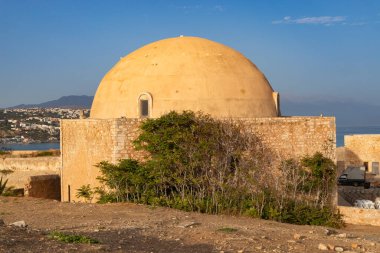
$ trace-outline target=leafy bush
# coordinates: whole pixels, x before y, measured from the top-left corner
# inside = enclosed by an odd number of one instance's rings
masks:
[[[125,201],[171,207],[187,211],[195,211],[216,214],[220,213],[239,214],[299,224],[304,224],[338,226],[342,224],[340,215],[334,209],[331,201],[335,175],[334,162],[318,153],[310,157],[304,157],[300,161],[286,160],[279,166],[273,164],[273,154],[251,133],[239,121],[216,120],[207,115],[186,111],[182,113],[171,112],[157,119],[149,119],[141,125],[142,132],[134,142],[136,149],[147,151],[151,156],[142,163],[132,159],[121,160],[117,165],[104,161],[98,164],[101,174],[98,179],[105,187],[97,189],[101,202],[120,202]]]
[[[117,202],[129,201],[138,202],[143,202],[144,193],[148,186],[144,186],[149,183],[147,176],[147,172],[145,168],[139,165],[138,161],[131,159],[127,159],[125,160],[121,160],[119,164],[115,165],[108,162],[102,162],[97,165],[100,169],[102,176],[98,177],[98,180],[102,183],[108,188],[113,190],[112,193],[108,193],[107,199]],[[106,193],[103,189],[98,189],[97,192],[101,194],[105,198]]]
[[[7,178],[3,183],[3,177],[1,177],[0,180],[0,195],[2,195],[6,192],[7,188],[6,187],[8,180]]]
[[[82,198],[86,201],[84,202],[91,202],[94,196],[94,192],[89,184],[85,185],[82,185],[77,191],[76,197],[78,198]]]
[[[94,239],[86,236],[80,235],[75,235],[67,234],[60,232],[53,232],[48,236],[52,239],[67,243],[77,243],[92,244],[96,244],[101,243],[96,239]]]
[[[14,189],[14,187],[13,186],[7,187],[8,180],[7,178],[4,182],[3,179],[3,177],[0,177],[0,196],[15,196]]]

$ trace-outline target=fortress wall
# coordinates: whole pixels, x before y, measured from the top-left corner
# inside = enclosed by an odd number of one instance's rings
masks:
[[[61,157],[42,157],[20,158],[15,158],[9,157],[7,158],[0,158],[0,170],[13,170],[14,172],[3,177],[5,180],[7,177],[8,181],[7,186],[13,186],[16,188],[23,188],[27,184],[29,176],[43,175],[60,174],[61,162]]]
[[[134,150],[133,151],[132,142],[138,135],[140,119],[130,119],[121,118],[117,119],[91,119],[69,120],[61,120],[61,156],[62,156],[61,193],[62,201],[74,201],[78,200],[76,197],[77,189],[84,185],[90,184],[92,187],[101,186],[96,178],[100,175],[99,170],[95,165],[102,161],[108,161],[116,164],[118,160],[124,158],[130,158],[141,159],[142,155]]]
[[[278,117],[276,118],[263,118],[241,119],[246,125],[263,143],[269,149],[280,159],[297,158],[307,155],[312,155],[317,151],[321,152],[326,156],[335,161],[335,156],[336,150],[335,146],[336,140],[336,132],[335,117]]]
[[[380,163],[380,134],[375,134],[371,135],[369,134],[367,135],[350,135],[344,136],[345,150],[345,154],[344,161],[347,166],[363,166],[364,162],[368,162],[368,168],[370,172],[374,172],[373,169],[373,162]]]
[[[139,134],[139,129],[142,119],[138,119],[118,118],[120,119],[95,119],[61,120],[61,143],[62,165],[61,185],[62,185],[61,195],[63,201],[69,201],[68,190],[70,185],[70,200],[75,201],[79,200],[75,196],[78,188],[89,183],[93,187],[100,186],[96,178],[99,174],[99,169],[94,166],[101,161],[108,161],[115,164],[119,159],[128,158],[132,158],[141,160],[147,155],[143,152],[134,150],[132,142],[136,139]],[[240,119],[246,127],[250,129],[253,134],[257,135],[267,148],[274,152],[278,160],[301,157],[307,154],[311,155],[318,151],[333,159],[335,158],[335,118],[329,117],[282,117],[278,118],[268,118]]]

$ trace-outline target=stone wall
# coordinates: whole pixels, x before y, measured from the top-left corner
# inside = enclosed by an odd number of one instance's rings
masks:
[[[25,196],[32,197],[50,199],[60,200],[61,198],[61,194],[60,176],[58,175],[41,175],[37,176],[33,176],[29,177],[28,182],[26,185],[25,190]]]
[[[348,166],[352,165],[353,166],[363,166],[364,162],[368,162],[368,171],[373,172],[373,163],[380,163],[380,134],[376,134],[374,135],[350,135],[344,136],[345,150],[344,157],[345,165]]]
[[[62,158],[61,193],[63,201],[73,201],[79,200],[75,197],[78,187],[89,184],[93,187],[100,186],[96,178],[99,174],[99,169],[94,166],[104,160],[114,163],[123,158],[132,158],[140,160],[147,156],[142,152],[136,152],[133,148],[132,141],[138,137],[141,119],[134,119],[121,118],[117,119],[97,119],[61,120],[61,150]],[[277,118],[239,119],[246,127],[262,141],[267,148],[271,150],[275,154],[274,159],[298,158],[307,155],[311,155],[318,151],[322,152],[327,156],[333,159],[335,158],[335,118],[327,117],[281,117]]]
[[[27,184],[29,176],[54,174],[59,175],[61,166],[61,157],[40,157],[20,158],[4,157],[0,159],[0,170],[13,170],[13,173],[3,176],[5,178],[9,178],[7,186],[13,186],[16,188],[24,188],[26,182]]]
[[[133,150],[132,142],[138,135],[140,119],[131,119],[122,118],[118,119],[96,119],[64,120],[61,121],[61,154],[62,158],[61,191],[62,201],[67,201],[78,200],[75,195],[79,187],[89,184],[93,187],[100,186],[96,178],[100,175],[99,170],[95,165],[102,161],[107,161],[114,163],[123,158],[128,158],[143,159],[143,154]]]
[[[335,160],[336,144],[336,134],[335,117],[278,117],[276,118],[265,118],[241,119],[255,135],[259,137],[263,143],[268,148],[280,159],[293,158],[298,158],[307,155],[311,155],[318,151],[322,153],[333,160]]]
[[[374,209],[364,209],[360,208],[348,207],[339,206],[338,208],[340,212],[343,216],[343,220],[347,223],[350,224],[363,225],[367,225],[380,226],[380,210]]]

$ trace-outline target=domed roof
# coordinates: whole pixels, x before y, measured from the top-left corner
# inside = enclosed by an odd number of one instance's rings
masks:
[[[185,37],[181,37],[165,39],[146,45],[123,58],[107,73],[101,82],[96,93],[91,110],[91,118],[117,118],[121,117],[134,118],[143,116],[158,117],[172,110],[179,111],[188,110],[204,112],[216,117],[248,118],[255,117],[274,117],[279,115],[278,102],[278,93],[274,92],[266,78],[254,64],[240,53],[226,46],[206,39],[195,37]],[[146,103],[140,103],[143,99]]]

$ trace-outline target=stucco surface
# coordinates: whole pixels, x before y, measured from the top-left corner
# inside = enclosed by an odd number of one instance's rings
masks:
[[[264,75],[251,61],[235,50],[221,44],[206,39],[194,37],[178,37],[161,40],[147,45],[122,58],[104,77],[97,90],[91,110],[91,118],[117,118],[121,117],[136,118],[140,116],[138,112],[138,98],[143,93],[149,93],[152,97],[151,117],[158,117],[172,110],[179,111],[185,110],[202,111],[216,117],[274,117],[279,115],[276,104],[277,96]]]

